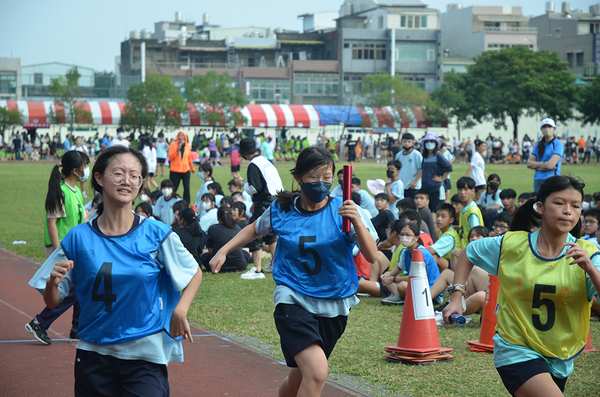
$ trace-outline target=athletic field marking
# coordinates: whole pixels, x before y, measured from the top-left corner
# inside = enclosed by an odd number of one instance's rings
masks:
[[[0,343],[20,343],[35,342],[39,342],[35,339],[28,339],[26,340],[0,340]],[[192,335],[192,337],[216,337],[219,335],[215,334],[203,334],[199,335]],[[63,339],[53,339],[53,343],[55,341],[66,341],[70,340],[67,338],[61,338]]]
[[[18,313],[22,315],[30,321],[35,316],[32,316],[24,312],[16,307],[1,299],[0,298],[0,303],[2,303]],[[51,328],[46,331],[49,331],[55,335],[56,336],[63,336],[63,334],[54,330]]]

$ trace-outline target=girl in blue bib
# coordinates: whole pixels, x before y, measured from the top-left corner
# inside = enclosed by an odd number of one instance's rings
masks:
[[[573,360],[584,348],[588,337],[591,302],[600,287],[600,256],[597,248],[587,241],[578,238],[581,227],[580,217],[584,185],[582,181],[566,176],[552,176],[542,183],[537,197],[530,199],[515,212],[508,232],[501,236],[472,241],[460,254],[453,283],[457,287],[451,295],[451,301],[444,311],[444,322],[449,323],[449,316],[455,312],[462,314],[461,295],[468,275],[474,264],[498,277],[499,285],[496,334],[494,338],[494,363],[508,391],[515,396],[562,396],[567,378],[573,371]]]
[[[276,283],[274,294],[275,308],[274,318],[280,337],[282,350],[288,366],[292,368],[288,376],[280,385],[280,395],[319,395],[325,384],[328,371],[327,360],[337,341],[344,332],[349,310],[359,302],[355,295],[358,287],[358,279],[352,256],[353,244],[358,245],[368,262],[374,262],[377,255],[376,232],[370,221],[370,216],[350,200],[343,202],[341,197],[330,197],[329,193],[335,173],[335,163],[330,153],[323,148],[309,147],[300,152],[295,166],[291,171],[295,182],[300,185],[300,190],[279,192],[276,199],[260,218],[246,227],[227,244],[219,250],[210,263],[213,273],[218,273],[225,260],[227,254],[272,231],[279,236],[273,264],[273,277]],[[349,218],[352,225],[350,233],[344,233],[342,229],[343,217]]]

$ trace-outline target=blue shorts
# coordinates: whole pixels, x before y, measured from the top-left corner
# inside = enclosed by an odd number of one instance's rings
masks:
[[[148,362],[143,360],[124,360],[109,356],[102,355],[95,352],[77,349],[75,367],[75,397],[107,397],[124,396],[126,391],[128,396],[167,397],[170,395],[167,366]]]

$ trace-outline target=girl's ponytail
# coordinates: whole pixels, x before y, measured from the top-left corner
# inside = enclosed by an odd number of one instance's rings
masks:
[[[52,169],[50,178],[48,184],[48,189],[45,204],[45,209],[47,213],[55,213],[60,211],[64,205],[64,199],[61,188],[60,184],[63,179],[60,170],[59,172],[59,167],[62,163],[57,163]]]
[[[518,207],[514,214],[512,215],[512,219],[510,223],[510,231],[525,231],[529,233],[536,229],[541,228],[541,219],[540,215],[536,212],[534,208],[534,204],[538,201],[537,197],[532,197],[522,205]]]
[[[219,221],[221,221],[222,224],[229,229],[234,229],[236,225],[236,224],[233,217],[231,208],[225,206],[218,208],[217,217]]]

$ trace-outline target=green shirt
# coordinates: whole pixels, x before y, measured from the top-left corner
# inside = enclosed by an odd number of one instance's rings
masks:
[[[84,222],[85,216],[82,194],[79,188],[76,185],[74,191],[65,183],[61,181],[61,188],[64,199],[63,217],[57,217],[56,225],[58,230],[59,243],[72,227],[73,227]],[[48,221],[45,224],[45,231],[44,242],[46,247],[52,246],[48,230]]]

